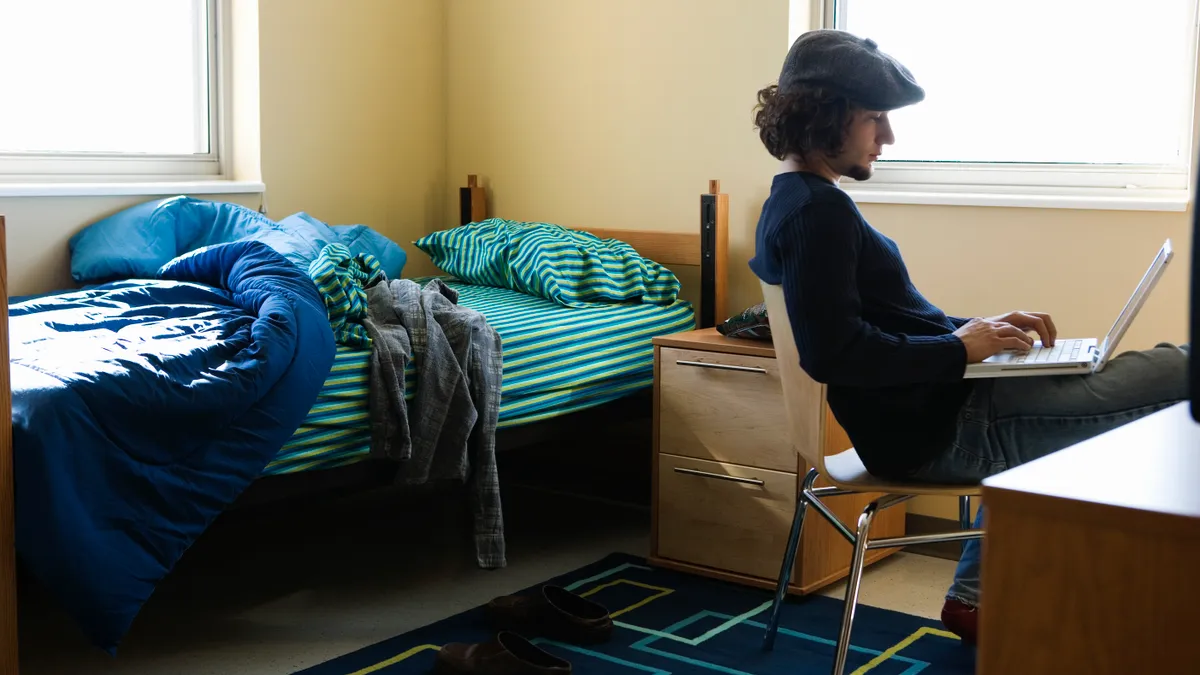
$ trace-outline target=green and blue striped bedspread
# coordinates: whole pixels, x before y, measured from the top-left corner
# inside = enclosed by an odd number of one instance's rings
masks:
[[[446,280],[460,294],[458,303],[481,312],[502,337],[504,365],[498,428],[503,429],[559,416],[605,403],[653,385],[653,337],[693,329],[694,313],[691,304],[680,300],[668,306],[632,303],[574,308],[512,290]],[[359,461],[368,454],[370,439],[368,391],[371,351],[340,346],[330,373],[308,417],[266,470],[268,475],[334,467]],[[417,385],[419,365],[410,363],[406,371],[406,391],[410,400]]]

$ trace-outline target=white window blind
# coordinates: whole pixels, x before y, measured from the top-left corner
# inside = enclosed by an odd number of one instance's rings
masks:
[[[0,88],[5,102],[0,108],[0,174],[41,175],[55,174],[208,175],[220,173],[216,76],[216,0],[0,0]]]
[[[872,39],[912,70],[927,94],[925,101],[890,114],[897,141],[885,150],[873,183],[941,183],[1115,188],[1186,189],[1193,157],[1192,130],[1195,72],[1196,0],[831,0],[832,25]]]

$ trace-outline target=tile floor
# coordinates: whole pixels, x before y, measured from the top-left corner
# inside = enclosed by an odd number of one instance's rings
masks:
[[[195,546],[147,604],[115,659],[89,647],[76,629],[35,585],[23,582],[21,600],[21,675],[75,674],[172,675],[290,673],[434,621],[589,563],[613,551],[648,554],[649,513],[644,509],[620,507],[512,487],[504,494],[511,566],[491,573],[473,567],[461,525],[466,515],[453,498],[413,500],[386,493],[296,507],[239,514],[221,519]],[[951,561],[902,553],[872,567],[865,576],[862,602],[935,618],[954,567]],[[840,583],[825,592],[839,596],[845,589]]]

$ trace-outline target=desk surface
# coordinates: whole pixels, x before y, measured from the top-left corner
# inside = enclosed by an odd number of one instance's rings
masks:
[[[1200,625],[1200,577],[1194,573],[1200,556],[1200,426],[1192,420],[1185,402],[983,481],[986,534],[982,572],[983,601],[980,614],[980,638],[976,672],[982,675],[1057,675],[1063,673],[1126,675],[1133,673],[1196,673],[1195,627]]]
[[[775,358],[775,353],[772,341],[727,337],[721,334],[714,328],[683,331],[675,334],[652,337],[652,343],[656,346],[708,351]]]
[[[1200,519],[1200,425],[1192,420],[1188,403],[1184,402],[1065,449],[984,480],[985,502],[989,492],[1002,498],[1006,492],[1015,492],[1120,509],[1173,515]]]

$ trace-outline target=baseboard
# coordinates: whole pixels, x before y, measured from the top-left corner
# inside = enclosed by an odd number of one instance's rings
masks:
[[[911,513],[906,513],[906,535],[917,535],[951,531],[961,528],[957,519],[950,519]],[[962,544],[958,542],[939,542],[930,544],[911,545],[904,548],[906,552],[953,560],[959,560],[961,552]]]

